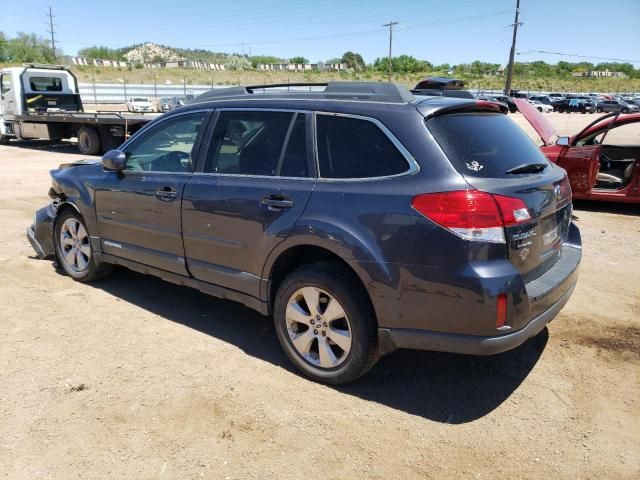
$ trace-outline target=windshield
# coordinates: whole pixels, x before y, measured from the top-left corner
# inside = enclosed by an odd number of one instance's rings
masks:
[[[144,98],[133,98],[133,100],[131,101],[138,102],[148,102],[148,99]]]
[[[507,171],[526,164],[541,164],[548,165],[547,159],[529,137],[511,120],[506,115],[483,113],[465,113],[459,114],[445,115],[428,120],[426,125],[453,165],[460,173],[466,176],[489,178],[504,178],[510,176]]]

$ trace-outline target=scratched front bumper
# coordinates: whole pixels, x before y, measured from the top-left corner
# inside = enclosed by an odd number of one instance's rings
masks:
[[[38,258],[43,259],[52,256],[54,252],[53,229],[56,216],[56,212],[54,204],[50,204],[37,211],[34,218],[34,222],[27,230],[27,238],[35,251]]]

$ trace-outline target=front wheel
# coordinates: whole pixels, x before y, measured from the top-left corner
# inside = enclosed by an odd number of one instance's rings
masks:
[[[80,282],[89,282],[103,277],[110,273],[112,265],[98,262],[93,254],[88,231],[82,218],[77,212],[69,210],[63,213],[57,218],[54,231],[54,240],[56,256],[59,263],[68,275]]]
[[[622,113],[627,114],[625,113],[629,113],[629,110],[627,108],[623,108],[625,109],[622,109]]]
[[[353,381],[368,371],[376,362],[377,342],[377,331],[375,319],[365,291],[353,273],[338,263],[322,262],[297,269],[284,280],[277,292],[274,305],[274,323],[279,341],[287,356],[303,374],[317,381],[329,384],[342,384]]]
[[[10,137],[5,135],[0,134],[0,145],[6,145],[9,143],[10,139]]]
[[[596,111],[598,112],[596,113],[602,113],[603,111],[603,109],[599,107],[598,107]]]

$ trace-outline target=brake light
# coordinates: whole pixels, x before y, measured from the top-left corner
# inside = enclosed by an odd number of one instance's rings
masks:
[[[496,329],[504,329],[506,325],[507,307],[507,294],[499,294],[497,298],[496,309]]]
[[[426,217],[464,239],[497,243],[505,243],[504,227],[524,222],[531,219],[526,205],[521,199],[492,194],[476,190],[458,190],[460,191],[443,192],[417,195],[412,201],[412,207]]]

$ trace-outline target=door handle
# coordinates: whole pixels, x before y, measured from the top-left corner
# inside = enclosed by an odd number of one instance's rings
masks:
[[[178,192],[170,186],[165,186],[160,188],[155,192],[155,196],[159,199],[163,201],[172,201],[178,198]]]
[[[294,201],[285,196],[277,194],[273,194],[265,197],[261,200],[261,204],[268,207],[269,210],[274,211],[280,211],[285,208],[292,208],[294,205]]]

